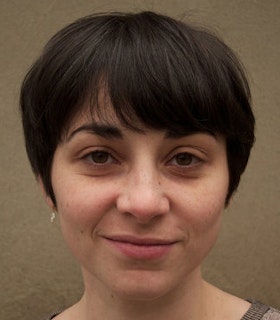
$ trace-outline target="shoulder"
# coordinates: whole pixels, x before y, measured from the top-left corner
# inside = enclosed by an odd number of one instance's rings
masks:
[[[280,311],[273,308],[269,308],[269,309],[265,315],[264,316],[262,320],[280,320]]]
[[[57,312],[59,313],[54,313],[50,316],[45,319],[48,320],[53,320],[51,319],[55,320],[56,316],[57,316],[61,313]]]
[[[256,301],[248,300],[248,301],[252,303],[251,306],[247,312],[242,318],[241,320],[280,320],[280,311],[270,307],[262,303]]]

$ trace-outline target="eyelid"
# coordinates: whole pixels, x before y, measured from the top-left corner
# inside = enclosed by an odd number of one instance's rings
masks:
[[[91,165],[100,166],[104,165],[103,166],[114,163],[118,163],[119,162],[117,158],[113,153],[112,151],[108,150],[105,148],[100,147],[96,147],[96,149],[92,149],[88,150],[82,155],[80,156],[80,160],[81,159],[88,162]],[[89,159],[94,153],[98,153],[98,152],[102,153],[107,154],[110,159],[111,157],[111,161],[110,162],[98,163],[93,161]]]
[[[190,152],[184,151],[180,151],[182,152],[178,152],[172,155],[167,162],[170,165],[172,165],[184,168],[189,168],[194,166],[202,162],[204,162],[204,160],[200,157]],[[191,159],[191,163],[187,164],[171,163],[174,161],[176,161],[176,157],[182,155],[189,155]]]
[[[183,153],[189,154],[194,157],[201,160],[202,161],[207,161],[208,157],[207,152],[201,148],[200,148],[196,146],[192,146],[186,145],[188,146],[179,146],[171,150],[171,151],[166,158],[171,159],[175,156],[179,154],[185,154]]]

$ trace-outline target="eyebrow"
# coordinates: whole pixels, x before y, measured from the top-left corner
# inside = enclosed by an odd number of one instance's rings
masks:
[[[118,127],[112,125],[106,124],[100,124],[96,122],[92,122],[92,123],[85,124],[79,127],[73,131],[71,133],[67,138],[67,142],[69,142],[74,136],[80,132],[86,132],[97,135],[104,138],[111,139],[109,138],[122,139],[123,135],[121,131]]]
[[[79,127],[73,131],[71,133],[67,138],[66,141],[69,142],[74,136],[80,132],[87,132],[93,134],[95,134],[106,139],[123,139],[123,134],[120,128],[117,127],[117,126],[95,122],[91,122],[83,125]],[[165,133],[164,138],[167,139],[176,139],[185,137],[196,133],[198,132],[187,130],[185,132],[181,131],[182,132],[171,130],[167,130]],[[215,134],[211,132],[206,132],[209,134],[215,138],[216,138]],[[144,131],[140,130],[134,130],[144,134]]]
[[[178,131],[168,130],[165,135],[165,138],[168,139],[177,139],[187,137],[193,135],[197,133],[206,133],[215,138],[216,139],[217,137],[215,133],[210,131],[193,131],[189,130],[183,131]]]

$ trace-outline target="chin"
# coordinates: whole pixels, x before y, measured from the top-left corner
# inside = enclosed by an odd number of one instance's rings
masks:
[[[156,272],[148,271],[132,271],[125,275],[118,277],[118,279],[114,281],[114,285],[112,287],[113,292],[118,296],[126,299],[138,301],[152,301],[162,297],[166,295],[176,287],[176,283],[170,279],[168,277],[164,272],[154,271]]]

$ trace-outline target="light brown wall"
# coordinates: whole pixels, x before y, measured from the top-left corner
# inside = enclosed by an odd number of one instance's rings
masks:
[[[145,9],[159,11],[176,17],[186,14],[191,20],[214,28],[237,51],[247,68],[252,86],[254,108],[257,119],[257,140],[248,169],[243,178],[239,191],[229,209],[225,211],[224,224],[218,244],[206,263],[204,269],[205,277],[220,287],[242,297],[253,297],[280,309],[280,215],[279,200],[280,196],[279,141],[280,96],[279,92],[280,74],[280,18],[280,1],[276,0],[192,0],[100,1],[78,0],[43,1],[31,0],[0,0],[1,45],[0,60],[0,111],[1,123],[0,146],[1,150],[0,181],[1,192],[0,233],[0,318],[8,320],[17,319],[40,319],[50,311],[64,307],[76,300],[82,289],[78,267],[66,249],[61,238],[58,225],[53,226],[49,222],[49,211],[43,201],[30,170],[25,154],[17,106],[20,83],[25,72],[48,38],[57,30],[75,18],[97,11],[118,10],[132,11]]]

